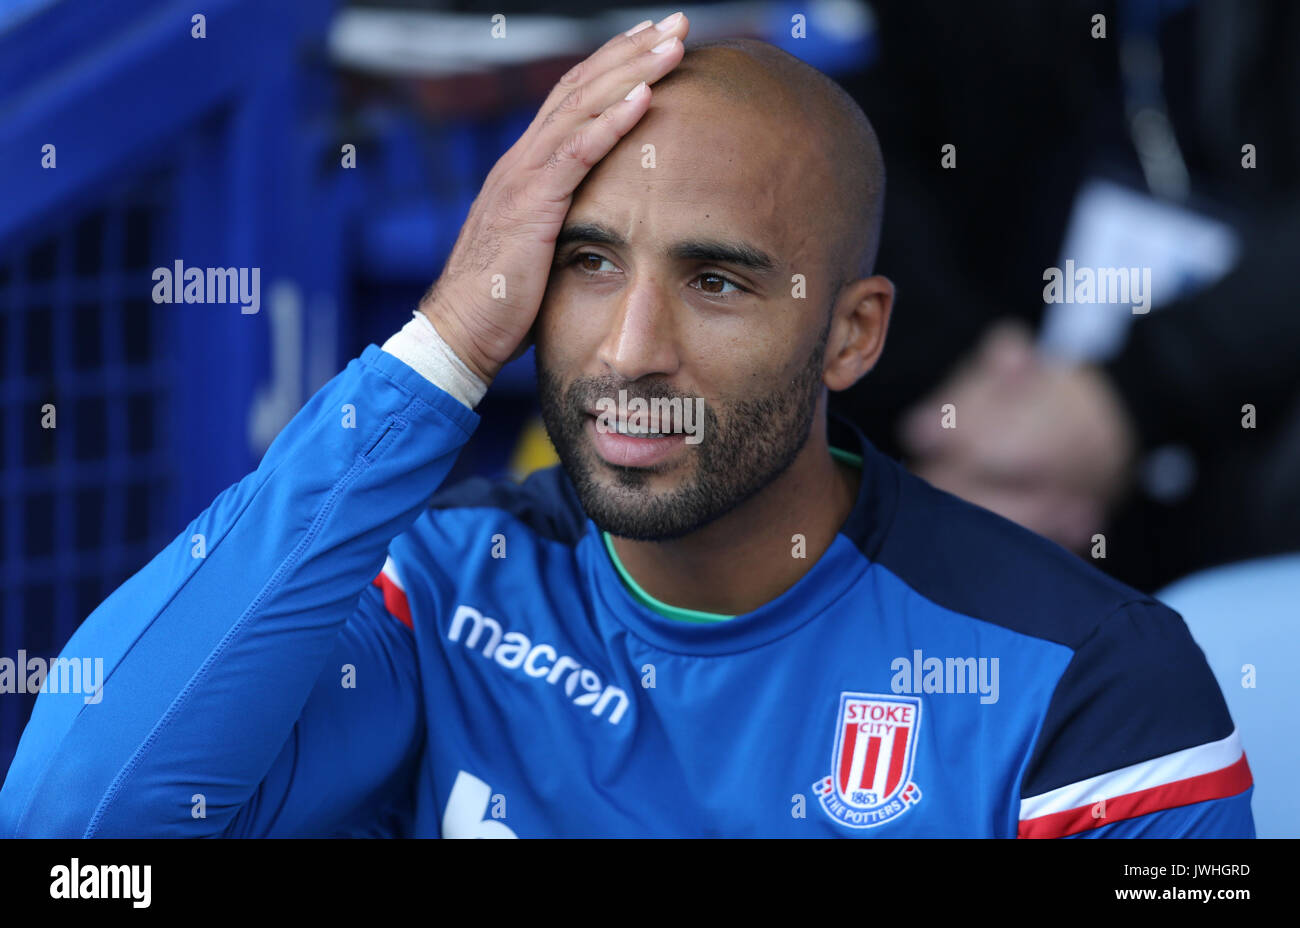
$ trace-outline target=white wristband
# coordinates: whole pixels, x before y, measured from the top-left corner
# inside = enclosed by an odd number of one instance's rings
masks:
[[[441,336],[425,314],[417,310],[413,314],[413,318],[383,344],[382,349],[400,359],[436,386],[453,396],[472,410],[486,393],[487,385],[470,370]]]

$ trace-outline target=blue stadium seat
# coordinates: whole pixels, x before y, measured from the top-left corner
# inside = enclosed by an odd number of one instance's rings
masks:
[[[1157,594],[1158,598],[1182,614],[1215,674],[1239,730],[1255,780],[1252,808],[1259,838],[1300,837],[1300,801],[1293,788],[1300,769],[1300,741],[1296,737],[1296,713],[1300,706],[1300,677],[1295,670],[1300,658],[1300,553],[1218,567],[1182,579]]]

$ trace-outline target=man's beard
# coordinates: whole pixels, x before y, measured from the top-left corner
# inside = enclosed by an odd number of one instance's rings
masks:
[[[634,540],[665,541],[688,535],[733,510],[773,482],[792,464],[809,436],[821,390],[828,328],[796,378],[757,398],[729,403],[722,421],[708,403],[703,403],[702,440],[676,456],[685,463],[686,481],[676,489],[657,493],[647,487],[656,467],[634,468],[610,465],[597,455],[585,430],[589,412],[602,398],[611,399],[626,389],[628,398],[681,398],[683,405],[695,401],[663,382],[651,380],[629,382],[610,378],[580,378],[565,388],[540,363],[536,366],[540,406],[547,432],[589,518],[604,532]],[[598,470],[613,478],[614,486],[597,479]]]

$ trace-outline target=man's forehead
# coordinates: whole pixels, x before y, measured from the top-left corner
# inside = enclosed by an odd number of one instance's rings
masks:
[[[679,108],[668,103],[657,112],[654,108],[591,172],[576,193],[567,221],[597,223],[617,230],[627,240],[678,240],[698,233],[750,241],[783,263],[796,260],[806,238],[802,228],[809,220],[807,205],[816,199],[806,187],[817,182],[819,171],[809,162],[801,145],[787,134],[766,132],[761,119],[728,121],[726,114],[699,107]]]
[[[677,92],[658,97],[644,116],[596,168],[596,173],[607,166],[624,178],[631,174],[658,175],[684,187],[701,188],[733,180],[748,186],[758,186],[761,181],[795,180],[801,168],[806,168],[806,133],[790,122],[719,97]]]

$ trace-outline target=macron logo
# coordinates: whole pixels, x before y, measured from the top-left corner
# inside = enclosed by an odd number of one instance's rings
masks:
[[[504,632],[498,621],[463,603],[456,608],[447,634],[450,641],[462,644],[471,650],[478,650],[483,639],[481,651],[484,658],[492,660],[505,669],[515,671],[521,670],[529,677],[557,686],[564,677],[563,691],[574,705],[590,709],[590,713],[600,718],[612,704],[608,718],[610,724],[618,724],[627,710],[629,700],[625,691],[615,686],[604,686],[598,674],[568,656],[560,656],[552,645],[544,643],[533,644],[527,636],[515,631]]]

